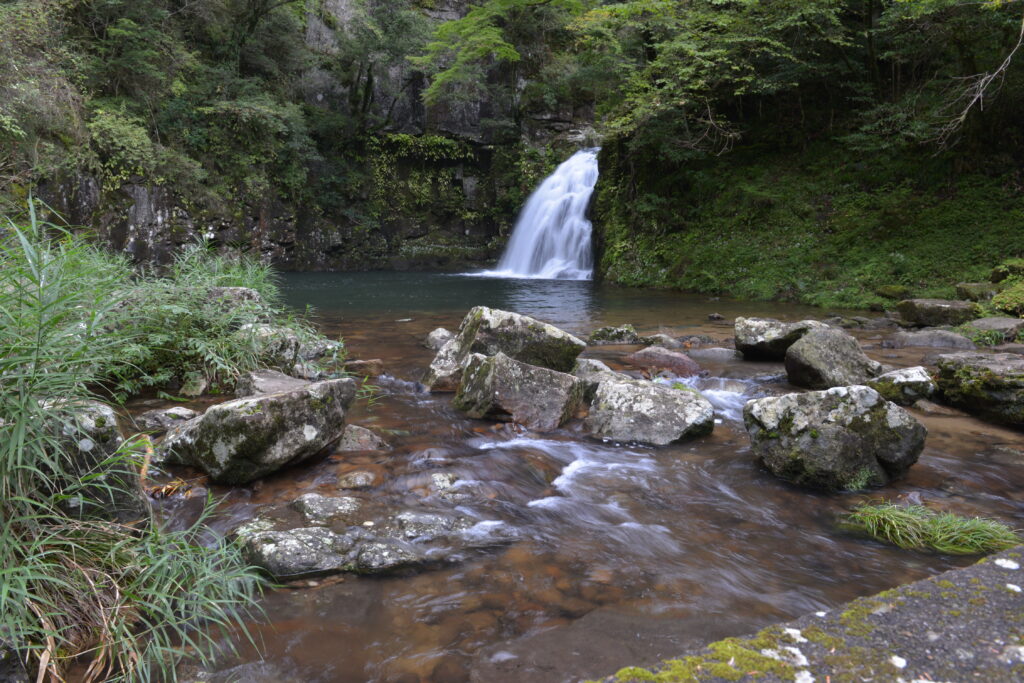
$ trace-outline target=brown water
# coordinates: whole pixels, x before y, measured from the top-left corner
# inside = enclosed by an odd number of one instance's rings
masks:
[[[466,498],[459,511],[515,530],[518,540],[503,546],[463,552],[458,561],[429,570],[375,578],[350,576],[300,583],[268,593],[263,602],[267,619],[255,625],[264,657],[246,649],[205,680],[337,682],[573,681],[608,674],[627,664],[649,664],[710,640],[746,632],[973,561],[963,558],[902,551],[842,531],[835,519],[865,495],[811,493],[778,481],[754,464],[738,412],[749,397],[786,390],[781,364],[699,359],[710,375],[697,384],[715,404],[721,421],[711,436],[659,449],[601,443],[587,438],[576,425],[542,436],[465,418],[450,408],[450,396],[419,393],[413,384],[433,355],[419,343],[434,326],[454,328],[471,305],[486,304],[530,314],[580,334],[602,325],[631,322],[641,330],[731,338],[731,323],[707,323],[707,314],[772,316],[787,319],[824,316],[824,311],[785,305],[718,301],[672,293],[603,288],[590,283],[492,280],[418,274],[294,275],[285,282],[291,305],[314,304],[324,332],[343,335],[354,358],[383,358],[390,374],[406,382],[387,382],[377,404],[354,406],[349,420],[383,432],[395,448],[388,454],[332,456],[229,493],[221,528],[253,516],[261,506],[290,501],[305,492],[335,493],[338,476],[357,469],[375,473],[375,487],[353,495],[406,506],[441,502],[429,485],[431,473],[454,473]],[[965,417],[919,416],[930,430],[925,452],[906,480],[872,494],[876,498],[913,500],[959,512],[992,516],[1024,528],[1023,463],[995,446],[1024,449],[1024,436]],[[895,365],[915,364],[922,353],[881,351],[876,345],[884,333],[860,334],[871,355]],[[602,347],[591,354],[620,367],[628,347]],[[193,502],[170,506],[184,523]]]

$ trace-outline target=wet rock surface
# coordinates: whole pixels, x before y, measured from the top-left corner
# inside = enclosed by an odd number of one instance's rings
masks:
[[[600,328],[592,332],[586,342],[591,345],[616,344],[637,344],[642,343],[641,337],[632,324],[627,324],[615,327],[610,326]]]
[[[174,406],[170,408],[146,411],[135,418],[135,424],[142,431],[153,433],[162,433],[183,422],[193,419],[199,415],[197,411],[181,406]]]
[[[337,451],[387,450],[390,447],[386,441],[374,432],[364,427],[357,425],[347,425],[335,449]]]
[[[430,350],[438,351],[451,339],[455,336],[454,333],[444,328],[439,327],[430,332],[424,341],[424,346]]]
[[[162,460],[196,466],[208,473],[213,481],[231,484],[245,483],[312,456],[341,437],[345,424],[345,412],[355,396],[355,383],[348,378],[310,384],[299,390],[235,400],[213,406],[200,417],[173,428],[157,447],[157,454]]]
[[[855,338],[839,329],[827,328],[810,331],[787,349],[785,357],[785,367],[790,382],[797,386],[813,389],[822,389],[863,383],[882,372],[881,364],[868,358]]]
[[[308,381],[290,376],[275,370],[266,369],[243,373],[236,382],[235,389],[235,395],[240,398],[299,390],[308,385]]]
[[[1002,341],[1015,342],[1024,330],[1024,319],[1019,318],[999,317],[987,317],[969,321],[967,325],[976,330],[983,332],[992,332],[997,333],[1002,336]]]
[[[585,342],[554,326],[520,314],[479,306],[472,309],[463,320],[455,337],[443,346],[431,364],[422,383],[435,391],[454,391],[460,381],[463,363],[468,356],[475,353],[491,356],[501,352],[511,358],[528,364],[563,372],[571,371],[578,356],[586,346]]]
[[[666,445],[684,438],[700,436],[711,432],[714,422],[714,409],[710,402],[695,391],[681,384],[675,388],[641,380],[622,379],[600,383],[595,392],[589,415],[584,421],[584,427],[594,437],[613,441],[634,442],[656,445]]]
[[[885,399],[904,406],[913,404],[922,399],[929,399],[936,393],[936,386],[931,376],[923,366],[915,366],[908,368],[903,368],[884,373],[867,381],[867,385],[879,392]]]
[[[944,399],[958,408],[988,420],[1019,427],[1024,426],[1024,357],[1016,354],[963,352],[942,355],[937,358],[938,373],[937,380],[938,386]]]
[[[744,422],[750,438],[754,455],[775,475],[798,484],[828,490],[856,489],[883,485],[903,475],[917,460],[924,446],[926,430],[910,413],[881,397],[875,390],[865,386],[849,386],[821,391],[762,398],[749,401],[744,408]]]
[[[909,323],[927,327],[948,325],[955,326],[969,321],[976,318],[977,307],[973,302],[956,300],[928,299],[908,299],[899,302],[896,307],[903,320]]]
[[[660,370],[665,370],[679,377],[690,377],[701,373],[701,366],[686,354],[657,346],[652,346],[629,355],[625,359],[635,366],[644,368],[655,373]]]
[[[453,407],[474,418],[506,418],[536,431],[551,431],[567,421],[579,407],[583,399],[584,383],[572,375],[518,361],[499,352],[493,356],[474,354],[467,359],[463,370],[461,383],[453,401]]]
[[[898,332],[882,342],[883,348],[900,349],[910,347],[949,348],[958,349],[975,349],[975,344],[970,339],[960,334],[951,331],[938,329],[929,329],[916,331],[904,331]]]
[[[750,360],[782,360],[785,356],[787,349],[811,330],[827,328],[824,323],[811,320],[789,323],[767,318],[753,318],[737,317],[734,325],[736,349]]]

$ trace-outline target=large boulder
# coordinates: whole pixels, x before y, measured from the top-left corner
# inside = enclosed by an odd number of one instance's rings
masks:
[[[439,327],[430,332],[424,340],[424,346],[436,352],[446,343],[455,336],[452,332],[443,327]]]
[[[59,448],[65,458],[63,467],[70,478],[65,493],[69,497],[62,503],[65,510],[74,516],[97,517],[127,523],[150,515],[149,499],[143,490],[137,467],[129,456],[120,452],[124,441],[118,427],[116,415],[111,407],[95,400],[75,401],[54,400],[43,403],[51,412]]]
[[[896,349],[912,347],[967,349],[974,349],[976,344],[968,338],[957,333],[941,329],[928,329],[916,331],[899,331],[881,343],[883,347]]]
[[[905,322],[927,327],[949,325],[954,326],[967,322],[976,317],[977,307],[973,302],[956,300],[928,299],[906,299],[898,303],[896,308]]]
[[[937,358],[938,373],[937,382],[943,397],[951,404],[965,411],[995,422],[1021,427],[1024,426],[1024,356],[1007,353],[962,352],[942,355]]]
[[[626,360],[635,366],[641,367],[652,371],[665,370],[677,376],[684,377],[699,375],[701,371],[700,365],[684,353],[657,346],[650,346],[627,356]]]
[[[583,401],[584,383],[572,375],[518,361],[499,351],[494,357],[474,354],[467,358],[462,374],[462,380],[452,406],[474,418],[508,418],[517,423],[538,431],[549,431],[557,428],[571,417]]]
[[[734,327],[736,349],[742,353],[745,358],[753,360],[782,360],[785,356],[787,349],[811,330],[828,328],[826,324],[811,320],[789,323],[767,318],[748,318],[740,317],[735,320]]]
[[[1002,317],[987,317],[970,321],[967,325],[975,330],[984,333],[995,333],[991,336],[1000,336],[999,343],[1005,341],[1014,343],[1024,331],[1024,319],[1020,318]]]
[[[788,349],[785,356],[785,367],[790,383],[806,388],[819,389],[863,383],[882,372],[881,364],[868,358],[861,349],[855,338],[839,329],[826,328],[810,331]]]
[[[902,368],[887,372],[867,381],[867,385],[879,392],[885,399],[901,405],[914,405],[918,400],[931,398],[936,391],[936,386],[926,368],[922,366]]]
[[[157,454],[162,460],[195,466],[207,472],[214,481],[227,484],[243,484],[271,473],[287,465],[301,461],[319,452],[340,438],[345,428],[345,412],[355,396],[356,388],[352,379],[338,379],[309,384],[295,390],[235,400],[213,406],[200,417],[172,429],[158,447]]]
[[[235,395],[240,398],[285,392],[301,389],[310,383],[305,380],[295,378],[275,370],[265,369],[242,373],[236,381],[235,388]]]
[[[562,372],[571,372],[577,357],[587,345],[582,340],[552,325],[515,313],[480,306],[472,308],[462,322],[456,335],[439,350],[422,382],[433,391],[454,391],[459,385],[464,361],[473,353],[492,356],[500,352],[518,361]]]
[[[694,390],[687,388],[675,388],[641,380],[618,379],[602,382],[597,386],[589,414],[583,424],[590,434],[598,438],[617,441],[629,441],[655,445],[666,445],[685,438],[700,436],[711,432],[714,424],[714,412],[712,404]]]
[[[755,456],[775,475],[798,484],[828,490],[856,489],[883,485],[903,475],[918,458],[924,446],[926,430],[909,412],[886,400],[875,390],[866,386],[849,386],[820,391],[762,398],[749,401],[744,408],[744,420]]]
[[[602,382],[629,379],[629,377],[614,371],[604,363],[596,359],[580,358],[571,374],[581,380],[584,386],[584,398],[587,403],[592,402],[597,389]]]

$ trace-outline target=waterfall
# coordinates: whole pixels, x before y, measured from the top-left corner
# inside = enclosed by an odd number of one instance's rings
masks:
[[[589,280],[592,274],[593,262],[591,239],[592,226],[585,213],[598,176],[597,148],[580,150],[563,163],[539,185],[527,201],[518,218],[510,240],[496,270],[481,274],[491,276],[548,279]]]

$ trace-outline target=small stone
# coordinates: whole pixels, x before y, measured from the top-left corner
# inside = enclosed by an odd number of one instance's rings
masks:
[[[1006,583],[1006,588],[1013,592],[1019,593],[1022,592],[1022,591],[1021,587],[1015,584]]]
[[[716,312],[710,314],[707,316],[708,320],[713,321],[721,321],[725,319],[724,316]]]
[[[347,425],[336,447],[336,451],[355,451],[386,450],[390,448],[389,444],[374,432],[364,427],[357,425]]]
[[[344,372],[359,377],[378,377],[386,373],[382,359],[369,359],[367,360],[351,360],[345,361],[342,365]]]
[[[994,560],[994,564],[1002,568],[1010,570],[1016,570],[1020,569],[1019,563],[1013,560],[1005,558],[999,558]]]
[[[355,489],[372,487],[375,481],[375,475],[371,472],[361,470],[350,472],[341,476],[338,480],[337,487],[343,489]]]
[[[893,655],[890,659],[891,664],[897,668],[902,669],[906,667],[907,661],[906,659],[896,655]]]

